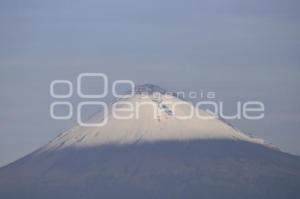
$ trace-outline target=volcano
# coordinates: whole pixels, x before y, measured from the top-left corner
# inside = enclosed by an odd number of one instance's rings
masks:
[[[244,133],[218,118],[206,118],[212,116],[205,111],[197,108],[190,103],[180,98],[174,93],[168,92],[155,85],[147,84],[135,87],[134,92],[111,103],[106,113],[100,112],[88,120],[85,124],[96,124],[106,122],[103,126],[76,126],[61,134],[44,146],[32,153],[0,169],[0,198],[13,199],[36,199],[85,198],[89,199],[100,198],[227,198],[276,198],[300,198],[300,157],[285,153],[267,143],[263,140]],[[182,119],[191,112],[196,113],[188,118]],[[117,119],[115,109],[119,115]]]

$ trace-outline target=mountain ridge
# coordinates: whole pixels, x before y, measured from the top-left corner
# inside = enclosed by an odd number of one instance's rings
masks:
[[[163,92],[161,100],[151,95],[155,93],[150,88],[143,97],[141,89],[132,96],[128,96],[111,104],[110,108],[117,102],[129,102],[135,104],[141,102],[152,103],[155,110],[162,111],[158,118],[150,114],[153,110],[146,106],[141,107],[139,117],[126,120],[119,120],[111,116],[113,110],[109,109],[107,125],[99,127],[92,127],[76,126],[61,134],[44,146],[32,153],[0,169],[0,198],[15,199],[50,199],[55,198],[59,199],[70,198],[76,199],[117,198],[182,198],[233,199],[237,198],[261,199],[270,198],[275,199],[300,197],[300,157],[279,151],[269,146],[262,140],[248,136],[220,119],[202,120],[194,116],[188,120],[178,120],[178,114],[187,112],[186,108],[180,107],[174,111],[168,107],[183,100]],[[103,121],[104,115],[99,113],[87,121],[96,122]],[[199,110],[201,115],[209,115],[205,111]],[[193,111],[197,109],[192,105]],[[166,104],[168,99],[171,104]]]

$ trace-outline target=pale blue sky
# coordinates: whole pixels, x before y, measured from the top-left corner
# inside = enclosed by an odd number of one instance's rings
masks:
[[[74,0],[65,1],[61,0],[42,1],[36,0],[1,0],[0,5],[0,140],[0,167],[45,144],[59,133],[73,125],[75,120],[64,122],[52,120],[49,116],[49,105],[53,100],[49,94],[49,83],[55,79],[68,79],[74,81],[80,72],[103,72],[108,74],[111,80],[122,79],[130,79],[138,83],[156,83],[167,89],[178,90],[212,90],[216,92],[219,99],[229,103],[239,100],[262,100],[266,107],[266,118],[260,121],[230,121],[244,131],[266,139],[286,151],[300,155],[300,108],[298,104],[300,100],[299,84],[300,80],[300,24],[300,4],[298,0],[207,0],[203,1],[195,0],[180,1],[176,0],[154,0],[150,1],[136,0],[84,0],[80,1]]]

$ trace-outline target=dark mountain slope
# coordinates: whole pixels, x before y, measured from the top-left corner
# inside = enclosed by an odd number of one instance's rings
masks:
[[[54,198],[58,199],[63,198],[231,198],[273,198],[300,198],[300,158],[257,144],[241,141],[219,140],[194,140],[192,141],[164,141],[152,143],[139,143],[121,146],[113,145],[105,145],[100,147],[70,148],[48,152],[36,152],[12,164],[0,169],[0,198],[26,198],[30,199],[39,198]]]

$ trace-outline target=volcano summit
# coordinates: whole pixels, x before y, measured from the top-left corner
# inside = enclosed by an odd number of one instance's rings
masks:
[[[50,198],[178,198],[288,198],[300,198],[300,158],[283,152],[268,145],[261,139],[253,137],[241,132],[225,122],[216,118],[208,119],[202,119],[198,116],[210,116],[210,114],[156,86],[147,84],[135,88],[133,93],[110,104],[107,113],[100,112],[87,121],[87,123],[97,123],[106,121],[105,125],[92,127],[76,126],[60,135],[43,147],[19,160],[0,169],[0,198],[41,198],[45,199]],[[186,119],[181,119],[191,111],[198,114]],[[129,110],[138,110],[133,113],[128,115]]]

